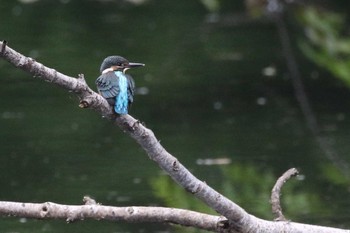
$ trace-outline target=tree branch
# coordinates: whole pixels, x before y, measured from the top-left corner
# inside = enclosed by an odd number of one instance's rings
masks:
[[[40,203],[30,203],[8,202],[0,201],[0,215],[20,216],[21,217],[41,219],[65,219],[68,223],[79,220],[92,219],[99,220],[122,221],[135,223],[146,222],[172,223],[184,226],[189,226],[210,231],[219,232],[221,217],[181,209],[158,207],[143,207],[139,206],[121,207],[104,206],[97,204],[73,205],[64,205],[51,202]]]
[[[286,181],[288,181],[291,177],[295,176],[299,173],[297,169],[293,168],[287,170],[277,181],[272,190],[271,195],[271,199],[272,211],[275,216],[276,216],[274,220],[277,221],[286,221],[286,218],[284,217],[280,203],[280,194],[282,187]]]
[[[68,76],[56,71],[55,69],[49,68],[29,57],[26,57],[7,46],[7,42],[0,42],[1,48],[0,56],[16,67],[21,69],[33,75],[33,77],[41,79],[47,82],[55,84],[67,90],[75,93],[80,100],[80,103],[84,103],[83,107],[88,107],[93,109],[100,113],[109,119],[114,119],[115,115],[112,109],[108,104],[106,100],[91,89],[87,85],[83,75],[79,73],[78,78],[75,78]]]
[[[109,119],[114,121],[116,125],[134,139],[147,153],[149,157],[153,160],[180,185],[205,203],[220,214],[227,218],[220,221],[221,231],[234,232],[267,232],[271,233],[288,232],[316,232],[320,233],[333,232],[350,232],[345,230],[302,224],[287,222],[272,222],[259,219],[249,214],[242,208],[219,193],[207,185],[206,183],[199,180],[192,174],[173,156],[164,149],[151,130],[143,126],[140,122],[129,115],[118,116],[114,114],[112,108],[108,105],[107,101],[88,87],[81,75],[78,79],[60,73],[53,69],[48,68],[30,58],[24,56],[0,42],[0,47],[4,49],[0,55],[6,60],[17,67],[20,68],[36,77],[57,85],[75,93],[80,100],[80,106],[92,108]],[[9,209],[3,209],[7,202],[0,202],[1,215],[15,214]],[[21,203],[23,207],[21,212],[16,212],[16,216],[21,216],[27,212],[26,203]],[[68,208],[72,207],[71,212],[75,211],[77,206],[65,206]],[[84,206],[80,211],[87,211],[88,207]],[[43,211],[41,203],[41,208],[35,210],[39,211]],[[53,214],[49,216],[55,217]],[[106,208],[101,206],[100,208]]]
[[[210,187],[205,183],[199,180],[191,173],[173,156],[164,149],[151,130],[143,126],[140,122],[129,115],[122,115],[118,116],[114,114],[112,109],[108,104],[106,100],[98,94],[91,90],[83,79],[77,79],[63,74],[53,69],[45,67],[44,65],[35,61],[32,58],[26,57],[10,48],[7,45],[2,54],[3,58],[12,64],[30,73],[34,76],[62,87],[77,94],[81,103],[84,102],[86,107],[92,108],[101,114],[114,121],[116,125],[130,136],[136,140],[147,153],[149,157],[153,160],[179,184],[191,193],[207,204],[207,205],[233,222],[236,227],[241,227],[249,220],[249,215],[240,207]]]

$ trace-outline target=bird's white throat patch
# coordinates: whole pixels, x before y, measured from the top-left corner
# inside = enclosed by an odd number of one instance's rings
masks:
[[[108,68],[102,71],[102,75],[103,74],[114,71],[115,70],[111,67],[109,68]]]

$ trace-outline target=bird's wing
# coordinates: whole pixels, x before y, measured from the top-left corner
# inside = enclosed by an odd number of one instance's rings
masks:
[[[128,84],[128,99],[129,103],[132,103],[133,102],[133,98],[135,89],[135,83],[133,79],[130,75],[125,75],[127,76]]]
[[[113,73],[115,72],[110,72],[103,74],[97,78],[96,82],[97,88],[100,94],[105,98],[112,98],[116,96],[117,96],[120,91],[119,84],[118,86],[119,78]]]

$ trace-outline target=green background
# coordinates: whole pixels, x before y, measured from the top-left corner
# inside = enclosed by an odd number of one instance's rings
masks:
[[[65,74],[76,77],[80,73],[84,73],[88,84],[95,89],[94,81],[99,75],[100,62],[108,55],[122,55],[131,61],[145,63],[146,67],[128,71],[135,78],[137,93],[130,114],[152,129],[163,146],[176,157],[197,176],[256,216],[269,220],[273,219],[269,202],[270,191],[278,177],[289,168],[296,167],[301,171],[301,176],[288,182],[284,187],[282,198],[284,213],[291,221],[350,228],[349,174],[347,168],[350,161],[349,118],[350,91],[332,64],[339,64],[339,59],[345,63],[342,73],[347,78],[346,63],[348,56],[346,44],[348,27],[346,13],[349,5],[348,1],[314,1],[312,6],[292,4],[285,6],[286,13],[285,24],[308,97],[318,123],[317,134],[312,132],[297,100],[291,74],[288,69],[277,24],[270,16],[262,15],[266,6],[256,1],[256,5],[247,5],[248,1],[182,1],[159,0],[137,1],[110,1],[54,0],[23,1],[0,1],[0,40],[6,39],[10,47],[40,62]],[[132,205],[176,207],[214,213],[173,183],[131,138],[93,111],[79,108],[77,98],[71,93],[31,76],[0,59],[0,201],[39,202],[50,201],[65,204],[80,204],[84,195],[90,195],[103,205],[126,206]],[[0,232],[162,232],[184,230],[161,224],[131,224],[89,220],[68,224],[61,220],[40,221],[30,219],[1,217]],[[333,33],[332,18],[320,25],[330,24],[330,32],[311,23],[329,19],[314,13],[315,21],[307,20],[314,9],[325,14],[341,15],[342,28]],[[346,40],[340,54],[327,53],[324,44],[332,48],[340,44],[339,38]],[[314,44],[310,32],[314,29],[325,33],[315,37],[320,44]],[[221,158],[225,158],[228,164],[214,164]]]

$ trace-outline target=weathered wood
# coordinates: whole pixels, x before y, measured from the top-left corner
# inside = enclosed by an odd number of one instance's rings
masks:
[[[180,185],[217,212],[226,218],[205,215],[210,219],[214,218],[217,227],[211,227],[210,230],[224,232],[253,232],[276,233],[284,232],[295,233],[309,232],[326,233],[338,233],[350,232],[349,230],[295,223],[287,221],[282,221],[276,222],[263,220],[255,217],[249,214],[242,208],[219,193],[203,182],[198,179],[190,172],[173,156],[164,149],[157,139],[152,131],[144,126],[139,121],[128,115],[119,116],[113,113],[112,108],[108,105],[107,101],[87,86],[81,74],[78,79],[60,73],[37,62],[33,59],[25,56],[8,47],[6,43],[0,41],[0,56],[18,68],[20,68],[38,78],[55,84],[76,94],[80,100],[80,107],[92,108],[107,118],[114,121],[116,125],[134,139],[147,153],[149,157],[153,160]],[[52,212],[48,213],[52,206],[56,207],[60,205],[48,202],[43,204],[0,202],[0,215],[4,216],[13,215],[20,217],[35,217],[39,213],[46,218],[61,218],[58,211],[56,216]],[[96,218],[96,216],[85,214],[90,208],[85,206],[81,207],[64,205],[67,211],[75,214],[70,217],[64,216],[65,219],[74,220],[79,216],[86,218]],[[170,209],[174,215],[173,219],[179,219],[183,216],[175,209]],[[197,223],[198,219],[194,221],[190,220],[185,225],[199,227]],[[98,206],[93,207],[101,209],[108,207]],[[157,216],[151,218],[151,220],[156,222]],[[130,213],[126,210],[125,214],[130,217]],[[198,218],[204,217],[199,212]],[[123,207],[126,208],[142,208],[140,207]],[[174,223],[182,224],[182,223],[174,221]],[[28,207],[34,206],[32,210]],[[152,207],[141,207],[147,209]],[[122,220],[127,218],[123,216]]]

